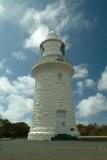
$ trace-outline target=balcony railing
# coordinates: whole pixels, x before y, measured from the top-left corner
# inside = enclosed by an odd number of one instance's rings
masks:
[[[60,62],[64,62],[70,64],[72,64],[69,59],[68,59],[65,57],[61,55],[49,55],[42,57],[37,61],[39,62],[37,62],[32,66],[39,64],[50,62],[55,62],[59,61]]]

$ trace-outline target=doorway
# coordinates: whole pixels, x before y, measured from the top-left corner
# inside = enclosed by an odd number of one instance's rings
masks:
[[[56,130],[57,134],[67,134],[67,115],[65,110],[57,110],[56,113]]]

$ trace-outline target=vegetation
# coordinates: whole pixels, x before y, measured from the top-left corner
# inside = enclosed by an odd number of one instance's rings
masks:
[[[91,123],[87,125],[78,124],[78,126],[77,124],[78,130],[79,130],[81,135],[84,136],[107,136],[107,125],[98,125],[95,123],[91,124]]]
[[[0,138],[11,138],[26,137],[28,136],[28,134],[30,127],[24,122],[11,123],[8,119],[4,119],[0,118]],[[107,136],[107,125],[98,125],[95,123],[86,125],[80,124],[77,125],[79,131],[82,136]]]
[[[0,119],[0,138],[10,138],[23,137],[27,137],[30,127],[25,123],[24,122],[12,123],[8,120],[6,119]]]

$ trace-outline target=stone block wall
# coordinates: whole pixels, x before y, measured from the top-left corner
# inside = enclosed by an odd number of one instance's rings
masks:
[[[74,116],[72,103],[70,78],[71,74],[63,67],[56,64],[52,64],[47,67],[42,67],[35,75],[36,82],[35,87],[35,94],[33,110],[32,121],[32,127],[29,135],[29,139],[39,139],[48,139],[54,135],[55,135],[58,133],[60,133],[60,127],[57,127],[57,120],[56,113],[58,110],[62,110],[66,111],[66,134],[69,134],[70,136],[71,132],[70,129],[71,127],[76,129]]]

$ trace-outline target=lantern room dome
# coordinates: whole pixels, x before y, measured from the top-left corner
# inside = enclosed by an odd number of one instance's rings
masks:
[[[56,39],[61,40],[57,34],[56,35],[55,31],[50,31],[47,36],[45,40],[48,39]]]
[[[45,56],[49,55],[47,56],[54,55],[63,55],[64,57],[64,51],[65,47],[64,43],[61,39],[59,35],[57,35],[54,31],[50,31],[42,43],[41,42],[40,48],[41,52],[41,56]]]
[[[64,44],[64,43],[61,39],[59,35],[54,32],[56,31],[50,31],[44,40],[44,42],[43,40],[40,46],[45,42],[49,40],[55,40],[59,41]]]

